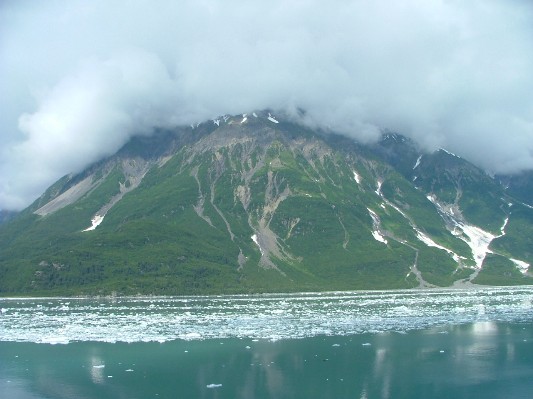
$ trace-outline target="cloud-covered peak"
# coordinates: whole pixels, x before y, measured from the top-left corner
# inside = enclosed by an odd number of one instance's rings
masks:
[[[420,142],[428,150],[444,147],[494,172],[510,172],[533,168],[533,75],[532,30],[533,6],[526,2],[497,0],[481,1],[361,1],[251,2],[242,0],[170,1],[104,1],[54,1],[40,2],[7,2],[0,4],[0,83],[4,95],[0,99],[0,208],[19,208],[26,205],[56,179],[114,152],[133,135],[150,134],[155,127],[194,123],[222,114],[235,114],[254,109],[306,110],[305,122],[338,131],[366,142],[376,139],[381,129],[396,130]]]

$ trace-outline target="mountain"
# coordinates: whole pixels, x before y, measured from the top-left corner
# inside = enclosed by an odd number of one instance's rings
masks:
[[[4,210],[0,210],[0,225],[7,222],[12,219],[17,215],[17,212],[13,211]]]
[[[421,152],[415,143],[398,134],[385,133],[379,143],[365,146],[345,137],[313,130],[264,111],[246,115],[226,116],[194,126],[179,128],[133,139],[115,155],[91,166],[80,174],[62,177],[28,208],[0,227],[0,294],[63,295],[130,294],[190,294],[406,288],[463,284],[532,284],[529,265],[533,260],[533,209],[498,179],[491,177],[472,164],[442,149],[431,154]]]

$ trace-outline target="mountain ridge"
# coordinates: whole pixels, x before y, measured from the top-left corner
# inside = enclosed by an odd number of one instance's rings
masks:
[[[0,293],[133,294],[181,294],[319,290],[406,288],[412,287],[448,286],[462,282],[488,284],[530,284],[531,239],[520,232],[533,230],[533,211],[506,193],[504,186],[473,165],[444,150],[424,155],[412,141],[398,134],[386,133],[375,145],[363,145],[345,137],[321,133],[266,111],[223,117],[192,126],[133,139],[116,154],[76,175],[62,178],[16,218],[0,227]]]

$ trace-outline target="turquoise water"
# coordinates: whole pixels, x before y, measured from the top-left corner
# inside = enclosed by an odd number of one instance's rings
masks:
[[[57,299],[0,299],[0,398],[479,398],[533,398],[533,295],[531,287],[464,291],[412,291],[187,298]]]

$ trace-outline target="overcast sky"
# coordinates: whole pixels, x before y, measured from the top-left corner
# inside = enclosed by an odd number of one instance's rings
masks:
[[[289,110],[306,109],[309,121],[365,141],[377,139],[380,129],[394,130],[416,139],[427,150],[443,147],[493,172],[513,172],[533,168],[533,2],[528,0],[374,0],[370,1],[202,0],[159,1],[93,0],[2,0],[0,8],[0,209],[19,209],[29,204],[60,176],[81,170],[88,164],[117,151],[132,135],[150,134],[153,128],[198,122],[222,114],[234,114],[267,108]]]

